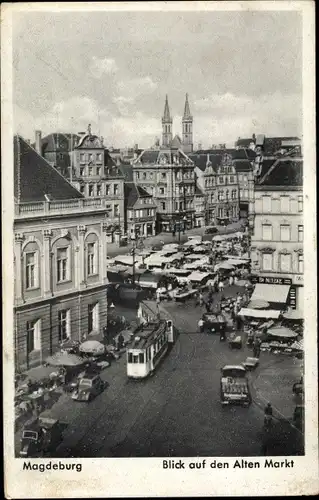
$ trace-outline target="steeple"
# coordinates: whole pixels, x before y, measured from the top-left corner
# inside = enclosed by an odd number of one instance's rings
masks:
[[[193,151],[193,118],[190,111],[189,103],[188,99],[188,95],[186,92],[186,96],[184,110],[184,114],[182,120],[182,148],[185,153],[189,153]]]
[[[183,120],[192,120],[192,116],[191,116],[189,104],[188,99],[188,93],[186,93],[186,96],[184,110]]]
[[[168,148],[172,140],[172,123],[173,121],[171,117],[169,107],[168,100],[168,96],[166,95],[165,103],[164,112],[162,119],[162,145]]]

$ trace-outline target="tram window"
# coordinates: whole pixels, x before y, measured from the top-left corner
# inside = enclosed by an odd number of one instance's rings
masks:
[[[151,359],[151,348],[149,348],[148,351],[148,358]]]
[[[139,355],[134,355],[133,358],[133,363],[138,363],[138,359]]]
[[[133,359],[132,353],[128,353],[128,363],[132,363]]]
[[[145,353],[145,362],[149,361],[148,360],[148,351],[146,348]]]
[[[139,356],[139,363],[144,363],[144,353],[140,353]]]

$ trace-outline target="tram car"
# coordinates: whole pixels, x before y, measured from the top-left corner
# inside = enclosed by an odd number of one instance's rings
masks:
[[[154,373],[158,365],[167,352],[169,344],[174,343],[174,334],[172,321],[168,320],[160,320],[156,322],[151,322],[141,325],[135,336],[132,343],[127,349],[127,374],[128,378],[137,379],[142,379]]]

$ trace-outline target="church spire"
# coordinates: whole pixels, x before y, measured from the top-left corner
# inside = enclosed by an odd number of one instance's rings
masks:
[[[168,102],[168,96],[166,95],[164,111],[164,114],[162,118],[162,145],[168,148],[172,140],[172,123],[173,121],[171,116],[170,113]]]
[[[186,96],[184,110],[183,120],[188,120],[192,119],[191,112],[190,114],[190,109],[188,99],[188,93],[186,93]]]
[[[164,110],[163,121],[170,122],[171,120],[170,112],[169,107],[168,101],[168,97],[166,94],[165,105]]]

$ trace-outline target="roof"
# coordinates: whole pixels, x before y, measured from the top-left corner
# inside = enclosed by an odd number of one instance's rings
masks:
[[[281,148],[283,140],[284,141],[296,141],[300,139],[297,137],[268,137],[270,138],[265,138],[264,149],[265,154],[272,154],[279,150]]]
[[[166,331],[167,325],[166,320],[162,320],[155,323],[150,323],[141,326],[141,327],[136,334],[130,347],[129,346],[129,350],[134,349],[144,349],[151,345],[157,337]]]
[[[167,165],[171,165],[175,163],[177,155],[180,166],[187,165],[192,166],[192,161],[190,155],[185,154],[177,145],[174,147],[161,147],[148,149],[144,150],[136,160],[135,159],[132,165],[138,167],[139,163],[144,164],[157,164],[162,165],[161,160],[165,159]],[[165,165],[165,163],[162,164]]]
[[[133,207],[137,200],[141,198],[152,198],[152,195],[148,193],[145,189],[138,185],[133,182],[125,182],[124,185],[124,189],[126,205],[128,208]]]
[[[196,183],[195,190],[195,197],[196,195],[199,196],[204,196],[204,193],[203,192],[197,184]]]
[[[59,200],[85,197],[74,187],[52,166],[29,145],[24,139],[19,136],[14,136],[14,195],[17,202],[23,202],[42,201],[46,200],[45,195],[49,195],[51,199]]]
[[[276,160],[263,177],[260,178],[259,185],[268,186],[303,186],[303,160],[300,158],[281,158]]]
[[[133,169],[131,164],[129,164],[121,162],[119,166],[120,171],[121,171],[123,176],[124,176],[125,181],[132,182],[133,180]]]
[[[252,142],[254,142],[256,141],[252,138],[238,138],[237,142],[236,140],[236,144],[239,148],[240,147],[248,148]]]
[[[236,172],[248,172],[252,170],[253,168],[250,161],[247,159],[245,160],[236,160],[234,163],[234,167],[235,165]]]
[[[175,136],[171,142],[170,147],[179,149],[182,145],[181,140],[178,135],[175,135]]]
[[[205,172],[205,171],[207,167],[208,160],[211,164],[213,169],[216,170],[217,168],[220,164],[222,159],[222,155],[220,154],[205,154],[207,153],[202,154],[192,153],[193,154],[189,154],[189,158],[194,162],[195,166],[199,168],[201,171]]]
[[[73,147],[77,144],[80,138],[77,134],[65,133],[51,133],[41,139],[41,143],[42,153],[43,154],[50,152],[63,151],[71,151]],[[33,143],[31,147],[35,148],[35,143]]]

